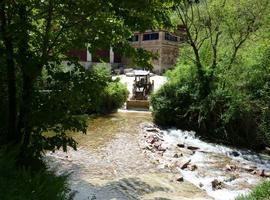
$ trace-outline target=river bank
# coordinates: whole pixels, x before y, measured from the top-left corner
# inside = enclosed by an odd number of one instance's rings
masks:
[[[251,189],[259,183],[269,178],[270,172],[270,157],[267,155],[254,152],[249,150],[232,148],[220,145],[205,142],[196,137],[194,132],[183,131],[175,129],[161,130],[153,124],[146,124],[141,125],[142,129],[141,136],[141,145],[149,159],[156,161],[160,168],[166,168],[179,173],[183,175],[179,179],[188,181],[207,192],[207,194],[217,200],[232,200],[239,195],[248,193]]]
[[[63,153],[61,150],[54,153],[48,153],[45,158],[51,170],[57,171],[57,174],[70,173],[70,184],[72,191],[76,191],[75,200],[93,199],[102,200],[116,199],[118,200],[141,199],[153,200],[156,199],[164,199],[177,200],[182,199],[187,200],[192,199],[203,200],[211,199],[206,193],[187,181],[179,182],[174,178],[179,174],[173,174],[170,170],[159,167],[155,162],[148,159],[140,146],[140,124],[147,122],[152,123],[151,112],[120,112],[108,116],[98,117],[90,120],[86,135],[76,133],[72,134],[79,144],[78,150],[76,151],[69,149],[68,153]]]
[[[201,199],[232,200],[240,194],[245,194],[258,183],[266,179],[270,171],[270,158],[266,155],[246,150],[235,149],[202,141],[192,133],[174,129],[161,130],[153,124],[150,112],[141,112],[124,111],[109,115],[90,118],[86,136],[78,133],[71,134],[79,144],[78,151],[69,149],[68,154],[61,151],[53,153],[48,153],[45,158],[50,168],[60,174],[70,173],[69,181],[72,191],[76,192],[75,200],[93,199],[102,200],[116,199],[118,200],[141,199],[153,200],[160,199],[172,200],[187,199]]]

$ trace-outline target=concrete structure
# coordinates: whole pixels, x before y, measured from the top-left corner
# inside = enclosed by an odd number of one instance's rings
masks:
[[[185,39],[185,28],[180,26],[175,33],[170,33],[166,31],[154,31],[150,30],[143,33],[135,32],[133,37],[129,40],[131,45],[135,48],[142,48],[146,50],[150,51],[157,55],[157,59],[153,59],[151,62],[154,67],[153,70],[156,73],[161,73],[173,67],[176,63],[179,56],[179,49],[181,44]],[[92,65],[101,61],[109,63],[113,68],[131,68],[138,67],[143,68],[143,66],[136,66],[130,58],[123,57],[115,53],[111,47],[110,49],[106,50],[98,50],[93,53],[87,51],[87,49],[77,50],[70,51],[70,54],[78,57],[83,65],[87,68]]]
[[[136,48],[141,48],[152,52],[158,56],[158,58],[152,60],[152,65],[154,66],[153,71],[159,73],[161,73],[168,69],[173,67],[176,63],[179,56],[179,50],[181,42],[185,40],[184,39],[185,35],[180,32],[178,34],[174,34],[164,31],[148,31],[144,33],[138,33],[140,32],[135,33],[133,37],[130,41],[131,45],[132,46]],[[133,67],[135,65],[133,65],[131,60],[127,58],[122,58],[122,62],[125,66],[129,67]]]

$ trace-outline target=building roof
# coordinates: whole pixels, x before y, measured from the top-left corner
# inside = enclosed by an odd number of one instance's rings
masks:
[[[150,72],[149,71],[141,70],[134,70],[134,75],[137,76],[145,76],[150,75]]]

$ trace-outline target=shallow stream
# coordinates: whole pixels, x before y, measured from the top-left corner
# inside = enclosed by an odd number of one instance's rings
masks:
[[[75,200],[84,200],[88,199],[107,200],[115,199],[120,200],[138,199],[157,200],[214,199],[225,200],[233,199],[234,196],[242,192],[246,192],[249,188],[263,179],[258,176],[253,175],[243,170],[232,172],[223,171],[226,164],[244,165],[261,169],[270,170],[270,163],[268,158],[248,151],[235,150],[222,146],[206,143],[196,138],[190,133],[184,132],[177,130],[166,130],[162,131],[164,142],[167,150],[163,155],[147,152],[143,150],[141,145],[142,137],[140,125],[145,122],[152,123],[151,112],[119,112],[111,115],[89,119],[89,124],[86,135],[78,133],[72,134],[78,143],[78,150],[76,151],[69,149],[68,153],[64,153],[60,150],[55,153],[47,153],[45,158],[50,168],[60,174],[70,173],[69,181],[72,190],[76,192]],[[175,144],[182,143],[199,147],[201,149],[190,156],[191,162],[196,164],[198,169],[194,171],[182,170],[171,170],[168,166],[174,158],[171,155],[175,153]],[[231,178],[225,189],[217,190],[213,191],[210,185],[214,177],[224,182]],[[182,174],[185,181],[177,181],[177,177]],[[239,156],[236,157],[230,154],[235,151],[239,152]],[[235,173],[236,178],[231,176]]]

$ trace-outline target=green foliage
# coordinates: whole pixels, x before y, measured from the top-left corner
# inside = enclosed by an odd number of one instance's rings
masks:
[[[261,148],[270,144],[270,136],[269,99],[270,95],[269,90],[269,50],[266,50],[265,54],[258,64],[245,68],[245,71],[235,71],[234,69],[235,74],[228,73],[224,76],[229,76],[224,80],[228,81],[225,87],[218,87],[212,90],[210,94],[205,98],[201,98],[199,94],[198,80],[195,75],[195,67],[180,65],[175,69],[167,73],[169,81],[156,93],[152,96],[151,101],[153,108],[153,112],[154,120],[159,124],[165,126],[175,126],[182,129],[193,130],[203,137],[219,142],[240,146],[254,148]]]
[[[266,181],[264,182],[253,189],[249,195],[242,195],[236,198],[236,200],[268,200],[270,197],[270,182],[268,181]]]
[[[36,200],[71,200],[73,195],[68,187],[67,180],[67,176],[57,176],[52,172],[46,171],[45,169],[34,171],[29,169],[21,168],[17,168],[16,161],[17,151],[11,150],[8,148],[1,146],[0,151],[0,200],[30,200],[28,199]]]
[[[45,74],[35,87],[35,99],[34,97],[30,118],[32,119],[27,126],[32,127],[31,131],[31,142],[28,146],[29,153],[36,157],[41,157],[42,152],[45,150],[49,150],[54,151],[61,148],[65,151],[67,151],[67,146],[72,146],[75,150],[77,144],[72,138],[66,135],[66,132],[70,131],[86,133],[86,124],[85,117],[81,116],[82,115],[101,114],[111,112],[117,109],[123,105],[127,98],[127,88],[117,80],[113,81],[108,66],[109,65],[101,64],[93,67],[92,69],[86,70],[80,66],[72,65],[68,67],[57,68],[56,66],[51,66],[51,69],[42,74]],[[45,133],[53,131],[54,135],[49,137]]]
[[[236,6],[235,1],[201,1],[197,3],[188,3],[184,1],[179,2],[176,13],[182,23],[187,27],[187,41],[183,47],[177,68],[167,73],[169,81],[151,98],[154,120],[162,126],[175,126],[179,128],[196,131],[201,136],[215,141],[238,146],[257,148],[262,148],[270,144],[269,92],[269,63],[269,33],[269,14],[266,9],[270,6],[269,1],[257,1],[255,5],[253,1],[239,1]]]
[[[123,106],[126,101],[128,97],[128,93],[129,93],[126,86],[119,82],[119,80],[115,80],[117,81],[110,82],[105,89],[104,93],[102,95],[101,100],[102,102],[100,108],[100,112],[106,113],[114,111]]]
[[[102,0],[78,0],[74,1],[66,0],[48,0],[40,1],[32,0],[26,1],[22,0],[12,1],[2,0],[0,4],[0,52],[0,65],[6,68],[0,72],[7,76],[0,80],[2,90],[2,80],[4,91],[0,95],[6,95],[2,103],[7,103],[8,109],[1,107],[0,111],[5,110],[0,119],[1,142],[21,144],[21,152],[27,156],[40,156],[44,150],[53,150],[61,148],[65,150],[69,145],[75,148],[76,142],[64,134],[68,130],[85,132],[85,123],[78,119],[77,114],[88,113],[110,112],[122,104],[127,92],[119,83],[112,83],[110,76],[101,69],[84,72],[79,66],[78,59],[68,55],[69,50],[87,48],[91,53],[98,49],[113,47],[115,51],[130,57],[141,66],[150,67],[149,60],[152,56],[150,52],[140,49],[133,49],[127,39],[131,37],[135,31],[142,31],[167,27],[171,27],[170,12],[174,5],[174,0],[160,1],[156,0],[150,1],[110,0],[106,1]],[[69,61],[73,64],[70,69],[59,71],[59,67],[64,61]],[[41,134],[52,130],[57,133],[54,137],[47,138]],[[113,88],[120,92],[113,92]],[[107,98],[107,102],[101,98]],[[7,128],[1,124],[6,124]]]

